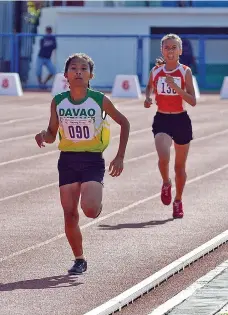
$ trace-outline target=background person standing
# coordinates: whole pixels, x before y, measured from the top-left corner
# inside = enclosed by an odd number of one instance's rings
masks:
[[[46,28],[46,34],[40,41],[40,49],[37,57],[36,72],[39,84],[41,88],[45,88],[48,81],[54,76],[56,72],[55,67],[52,62],[51,60],[52,52],[57,48],[55,36],[52,35],[52,28],[48,25]],[[43,66],[46,66],[49,72],[49,73],[45,80],[43,82],[42,79],[42,70]]]

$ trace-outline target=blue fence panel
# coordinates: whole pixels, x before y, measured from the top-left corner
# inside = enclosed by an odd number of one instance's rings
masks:
[[[0,71],[3,72],[3,71],[8,72],[13,70],[13,62],[11,61],[13,56],[12,55],[13,39],[11,35],[9,34],[0,34],[0,59],[1,63],[0,67]]]
[[[1,34],[0,32],[0,72],[13,72],[14,70],[14,59],[15,61],[14,55],[15,43],[15,39],[14,34]]]
[[[121,70],[123,73],[135,74],[136,72],[140,78],[141,72],[136,68],[141,69],[140,65],[137,64],[137,60],[142,60],[138,43],[138,35],[133,35],[76,35],[62,34],[60,35],[55,35],[57,40],[57,50],[54,54],[56,64],[57,72],[62,72],[64,67],[64,63],[68,56],[76,52],[84,52],[91,56],[95,62],[95,78],[91,83],[94,88],[111,88],[114,81],[115,75],[120,73]],[[32,61],[30,67],[29,82],[22,85],[27,88],[34,88],[38,87],[37,81],[35,77],[34,66],[35,68],[35,61],[38,51],[39,39],[45,35],[39,34],[25,34],[21,33],[16,35],[17,41],[16,45],[19,46],[25,36],[34,38],[34,45],[32,55]],[[19,49],[17,49],[16,58],[16,70],[21,76],[20,63],[21,55]],[[124,57],[127,53],[130,58]],[[141,41],[141,51],[142,49],[142,39]]]
[[[104,73],[112,75],[117,74],[137,74],[141,87],[145,87],[151,67],[154,65],[155,60],[160,54],[160,46],[159,42],[163,35],[88,35],[75,35],[64,34],[55,36],[61,45],[58,45],[57,54],[59,54],[60,47],[66,45],[71,53],[78,52],[83,52],[91,54],[92,59],[95,55],[95,62],[98,65],[97,70],[98,77],[102,77]],[[228,55],[228,35],[203,35],[189,34],[187,35],[181,35],[181,38],[188,38],[194,46],[194,52],[197,63],[197,73],[196,75],[199,86],[202,90],[220,89],[223,77],[228,74],[228,59],[224,57]],[[19,73],[24,88],[38,87],[37,81],[33,86],[26,81],[29,72],[34,66],[34,59],[37,53],[34,51],[35,43],[37,48],[37,42],[44,34],[32,34],[23,33],[19,34],[0,34],[1,47],[0,54],[0,71],[5,72],[10,71]],[[98,88],[112,88],[111,81],[103,79],[103,83],[93,87]],[[58,60],[64,60],[65,56],[61,56],[57,61],[57,70],[62,71],[64,66],[63,62]],[[87,45],[88,51],[83,48]],[[100,61],[96,61],[97,57]],[[126,67],[123,66],[126,62]]]
[[[197,72],[195,75],[197,79],[199,86],[202,90],[215,90],[219,91],[221,87],[224,76],[228,76],[228,61],[227,57],[228,53],[228,35],[208,35],[186,34],[180,34],[182,39],[186,38],[190,40],[190,42],[194,44],[194,54],[196,58],[197,66]],[[160,40],[165,34],[154,35],[155,34],[150,36],[151,42]],[[151,53],[153,56],[153,51],[154,47],[158,52],[159,45],[157,41],[155,45],[151,45]],[[150,67],[154,66],[155,57],[154,55],[150,61]],[[148,39],[148,35],[143,36],[143,38]]]

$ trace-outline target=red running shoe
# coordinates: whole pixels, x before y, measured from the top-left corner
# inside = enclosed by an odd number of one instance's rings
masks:
[[[176,218],[183,218],[184,212],[183,213],[183,208],[182,201],[179,200],[175,200],[173,203],[173,216],[174,220]]]
[[[161,194],[161,200],[164,205],[168,205],[170,204],[172,200],[171,189],[172,186],[171,181],[168,183],[166,183],[162,185]]]

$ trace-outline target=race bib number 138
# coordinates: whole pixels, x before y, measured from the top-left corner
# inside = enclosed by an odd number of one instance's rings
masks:
[[[166,78],[167,77],[159,77],[157,84],[157,90],[158,94],[167,95],[177,95],[176,91],[173,89],[165,82]],[[181,88],[181,78],[179,77],[173,77],[174,80],[177,85]]]

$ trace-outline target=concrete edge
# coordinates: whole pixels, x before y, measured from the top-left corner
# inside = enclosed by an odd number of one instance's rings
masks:
[[[122,307],[127,305],[132,302],[139,297],[148,292],[165,281],[170,277],[179,272],[192,263],[205,255],[219,247],[219,246],[228,242],[228,229],[222,233],[218,235],[214,238],[202,245],[185,255],[163,268],[159,271],[117,296],[103,304],[92,310],[83,315],[109,315],[119,310],[120,311]]]
[[[208,273],[197,280],[191,285],[158,307],[148,314],[146,315],[165,315],[170,313],[175,307],[179,305],[187,299],[194,294],[195,291],[202,288],[203,287],[224,271],[224,270],[228,268],[228,260],[227,260],[209,272]]]

